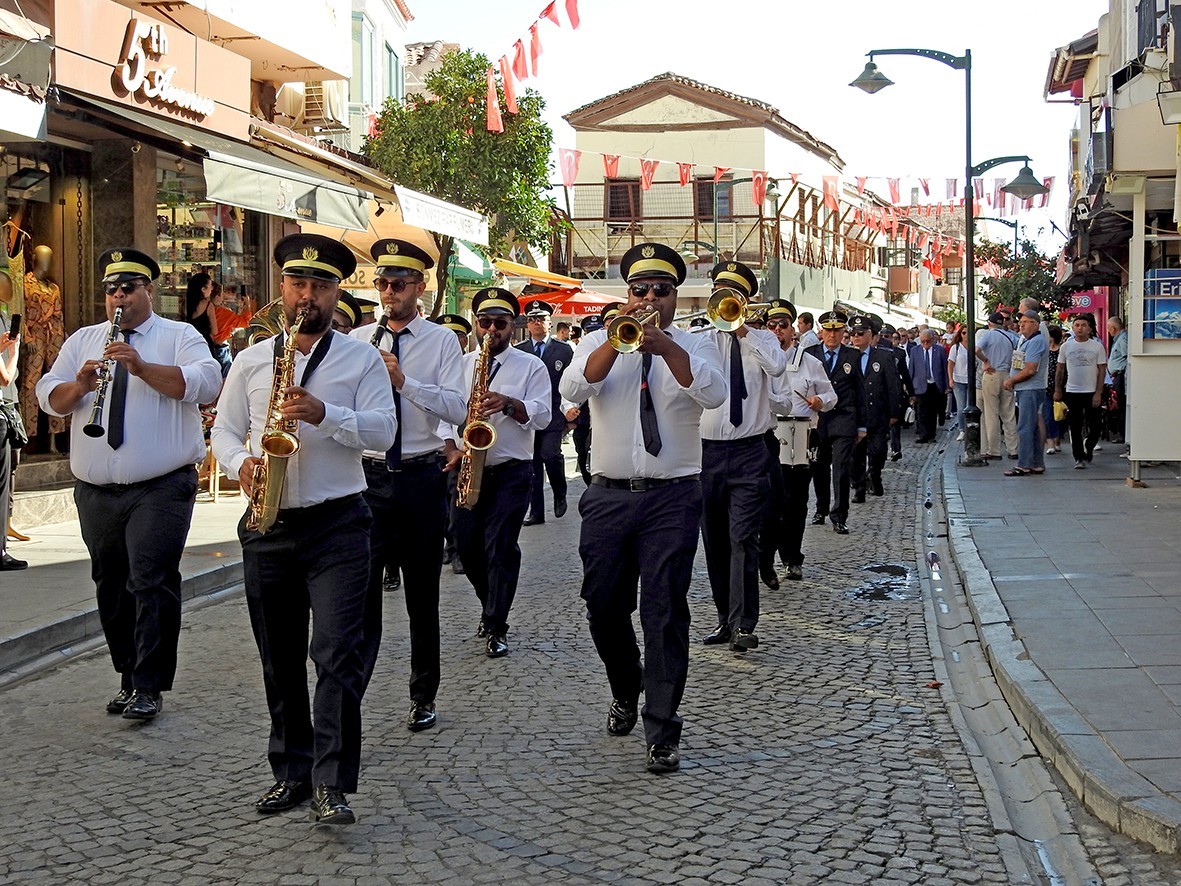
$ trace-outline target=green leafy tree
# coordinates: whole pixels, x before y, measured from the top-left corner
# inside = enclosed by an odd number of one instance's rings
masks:
[[[940,307],[933,312],[932,316],[943,323],[952,322],[962,325],[966,324],[966,314],[963,308],[957,304],[948,304]]]
[[[1007,243],[980,241],[975,248],[977,266],[994,261],[999,271],[995,276],[983,276],[978,279],[987,289],[983,296],[986,312],[991,313],[999,304],[1015,308],[1022,298],[1034,297],[1042,307],[1042,314],[1052,318],[1071,306],[1070,292],[1056,283],[1056,271],[1054,261],[1043,253],[1031,241],[1022,241],[1017,256]]]
[[[486,130],[488,58],[471,50],[449,53],[437,69],[424,77],[428,94],[408,94],[402,103],[388,99],[376,123],[376,136],[367,139],[363,152],[397,183],[484,214],[490,218],[490,245],[494,253],[505,255],[516,241],[540,247],[548,243],[550,234],[551,202],[545,195],[549,188],[552,130],[540,117],[545,105],[541,95],[530,88],[517,96],[518,114],[507,113],[501,79],[495,78],[505,131],[498,133]],[[447,269],[454,238],[431,232],[441,257],[437,265],[438,293],[431,315],[439,313],[448,287]]]

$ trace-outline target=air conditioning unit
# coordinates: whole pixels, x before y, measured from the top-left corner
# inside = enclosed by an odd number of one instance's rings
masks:
[[[303,108],[297,118],[293,128],[306,134],[317,136],[333,133],[349,131],[348,81],[310,81],[305,84]]]

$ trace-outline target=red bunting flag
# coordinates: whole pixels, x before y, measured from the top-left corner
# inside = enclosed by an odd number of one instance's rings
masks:
[[[641,172],[641,186],[642,190],[646,191],[650,189],[652,185],[655,173],[660,161],[654,159],[640,158]]]
[[[730,171],[730,167],[719,167],[715,166],[714,185],[720,182],[726,173]]]
[[[766,196],[767,178],[767,170],[752,170],[752,195],[755,206],[761,208]]]
[[[677,162],[679,180],[681,186],[686,186],[690,181],[692,176],[692,172],[695,164],[687,162]]]
[[[863,220],[864,216],[862,208],[855,208],[854,217],[854,225],[863,225]]]
[[[946,180],[946,200],[954,200],[958,195],[958,179],[950,178]]]
[[[490,66],[487,70],[486,122],[486,129],[491,132],[503,132],[504,128],[499,103],[499,98],[493,70]]]
[[[839,178],[836,176],[822,176],[822,182],[823,200],[826,208],[834,212],[839,211]]]
[[[923,231],[919,233],[918,240],[917,244],[920,249],[925,247],[929,241],[930,237],[929,232]]]
[[[868,177],[860,176],[856,178],[858,196],[863,196],[866,188]]]
[[[538,19],[543,18],[548,19],[558,26],[560,26],[560,22],[556,10],[556,0],[546,6]]]
[[[965,242],[961,240],[956,242],[956,250],[961,259],[964,255],[965,251]]]
[[[518,39],[514,45],[513,52],[512,70],[517,80],[522,81],[528,79],[529,73],[522,39]]]
[[[1053,189],[1055,178],[1054,176],[1048,176],[1043,181],[1043,185],[1049,189],[1046,193],[1040,196],[1039,208],[1043,208],[1048,205]]]
[[[578,0],[565,0],[565,6],[568,18],[570,22],[572,29],[578,29],[580,22],[578,7]]]
[[[937,232],[934,239],[933,249],[936,254],[942,253],[943,245],[942,235]]]
[[[506,110],[510,113],[516,115],[519,111],[515,94],[515,86],[508,57],[507,55],[500,58],[499,63],[506,103]]]
[[[937,203],[935,206],[935,215],[936,219],[940,218],[942,213],[943,205],[942,203]]]
[[[530,48],[531,70],[534,77],[538,76],[538,69],[539,59],[543,51],[541,45],[538,27],[536,21],[530,28]]]
[[[799,173],[789,173],[791,180],[793,185],[797,185],[800,175]]]
[[[925,196],[930,196],[930,179],[921,178],[918,180]]]
[[[578,173],[581,155],[582,151],[567,149],[559,149],[559,162],[564,186],[568,188],[573,186],[576,180]]]
[[[887,181],[891,202],[896,204],[900,202],[900,178],[888,178]]]
[[[974,191],[974,198],[978,201],[984,196],[984,178],[973,178],[972,183]]]
[[[618,178],[619,155],[602,154],[606,178]]]

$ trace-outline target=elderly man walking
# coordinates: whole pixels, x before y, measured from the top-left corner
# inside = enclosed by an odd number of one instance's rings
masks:
[[[998,459],[1002,456],[1002,431],[1004,447],[1010,458],[1017,458],[1018,443],[1014,394],[1002,385],[1007,376],[1019,337],[1004,329],[1004,315],[994,311],[988,318],[988,329],[976,338],[976,356],[980,359],[983,372],[980,378],[981,385],[982,435],[981,448],[985,458]]]

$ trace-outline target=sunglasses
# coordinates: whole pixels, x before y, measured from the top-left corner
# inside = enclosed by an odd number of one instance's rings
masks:
[[[478,317],[476,321],[480,329],[487,330],[494,327],[498,331],[506,330],[511,324],[511,320],[506,317]]]
[[[145,284],[142,280],[132,280],[119,283],[107,283],[103,284],[103,294],[110,297],[120,290],[125,294],[129,295]]]
[[[791,321],[787,320],[768,320],[765,325],[769,329],[786,328],[790,328],[792,325]]]
[[[418,282],[404,279],[396,279],[392,280],[382,277],[377,277],[374,281],[375,288],[380,292],[384,292],[388,289],[392,289],[394,293],[401,293],[409,286],[414,285]]]
[[[629,293],[636,298],[644,298],[651,289],[655,296],[661,298],[666,297],[674,293],[676,288],[672,283],[657,283],[653,284],[643,283],[632,284],[628,287]]]

